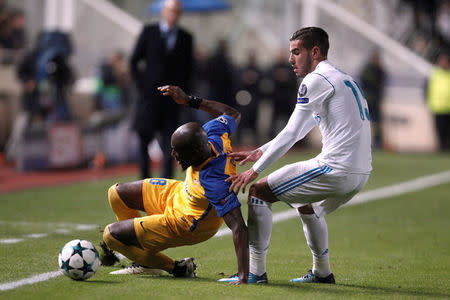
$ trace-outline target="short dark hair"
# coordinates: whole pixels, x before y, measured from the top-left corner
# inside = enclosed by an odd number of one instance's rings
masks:
[[[302,46],[309,50],[316,46],[319,48],[323,56],[327,57],[329,47],[329,43],[328,36],[327,32],[320,28],[316,27],[305,27],[294,32],[289,41],[300,40],[302,41]]]

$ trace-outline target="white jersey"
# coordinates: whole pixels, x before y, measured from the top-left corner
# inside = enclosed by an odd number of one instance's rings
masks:
[[[327,165],[336,170],[340,170],[351,173],[369,174],[372,169],[371,164],[371,136],[370,121],[367,103],[362,91],[352,77],[343,73],[326,60],[319,63],[314,71],[308,74],[303,80],[299,88],[296,107],[285,129],[273,140],[260,148],[265,154],[254,164],[254,170],[259,173],[288,150],[294,143],[302,138],[317,124],[322,135],[322,152],[315,158],[320,162]]]

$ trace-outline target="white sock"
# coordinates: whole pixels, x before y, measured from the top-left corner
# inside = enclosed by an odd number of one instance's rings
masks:
[[[266,272],[266,257],[270,240],[272,229],[272,215],[271,204],[259,199],[255,197],[251,197],[248,206],[248,230],[250,263],[249,267],[249,271],[255,275],[260,276]]]
[[[328,244],[328,234],[327,225],[323,216],[319,218],[314,214],[299,214],[303,224],[303,228],[307,243],[312,253],[313,257],[313,268],[312,270],[313,274],[319,277],[327,277],[331,272],[329,261]]]

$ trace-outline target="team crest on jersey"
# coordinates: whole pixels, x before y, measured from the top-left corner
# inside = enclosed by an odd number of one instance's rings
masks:
[[[301,98],[305,96],[307,92],[307,86],[305,84],[301,84],[301,85],[298,92],[298,97]]]
[[[216,119],[216,120],[226,125],[228,124],[228,121],[225,117],[221,116],[217,118]]]
[[[316,114],[314,117],[315,120],[317,124],[320,124],[321,118],[319,114]]]

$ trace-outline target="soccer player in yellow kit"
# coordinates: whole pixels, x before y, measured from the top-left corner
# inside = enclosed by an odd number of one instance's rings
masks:
[[[180,126],[171,136],[172,154],[186,172],[186,181],[161,178],[152,178],[128,183],[116,184],[110,187],[108,193],[108,200],[119,222],[109,224],[104,231],[103,240],[110,249],[120,252],[128,258],[137,263],[128,268],[111,273],[120,274],[147,273],[152,269],[164,270],[178,277],[195,277],[196,266],[192,257],[176,261],[160,252],[168,248],[199,243],[213,237],[224,221],[232,231],[238,263],[238,273],[239,279],[236,283],[248,283],[248,247],[247,228],[241,214],[240,204],[234,192],[229,191],[230,183],[224,179],[236,174],[235,162],[226,155],[232,151],[229,137],[239,123],[240,113],[230,106],[214,101],[186,95],[183,90],[175,86],[163,86],[158,89],[166,96],[170,96],[176,103],[207,111],[216,118],[202,125],[192,122]],[[112,254],[105,245],[102,245],[106,257]],[[145,211],[147,215],[142,217],[140,211]]]

